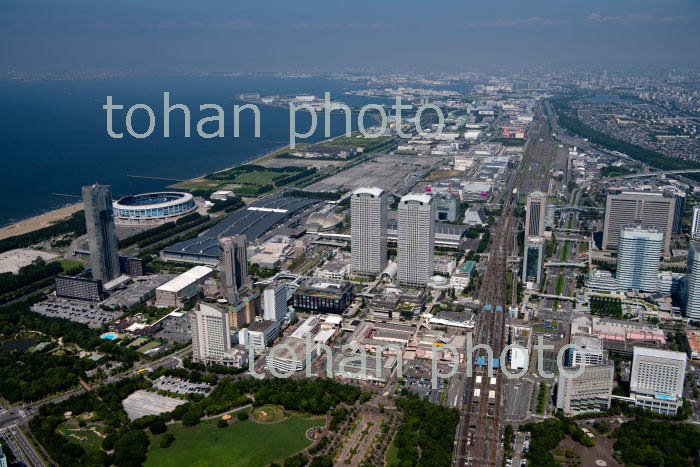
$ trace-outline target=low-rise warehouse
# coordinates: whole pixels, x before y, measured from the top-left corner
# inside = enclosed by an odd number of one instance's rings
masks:
[[[365,362],[360,354],[339,354],[334,356],[333,363],[333,374],[334,378],[344,381],[354,382],[364,384],[368,384],[385,385],[394,371],[397,365],[397,359],[395,356],[385,357],[379,357],[379,366],[375,356],[366,356]]]
[[[689,356],[692,360],[696,360],[700,359],[700,331],[688,330],[686,333],[686,337],[688,345],[687,347]]]
[[[294,372],[304,371],[306,367],[307,351],[311,361],[317,355],[317,345],[312,345],[307,350],[306,341],[307,340],[293,337],[287,337],[274,347],[271,350],[266,359],[266,363],[268,370],[273,369],[279,374],[288,374]]]
[[[176,307],[182,306],[183,302],[194,296],[198,293],[200,284],[201,284],[214,273],[213,269],[205,266],[196,266],[164,284],[156,289],[156,305],[163,307],[169,306]]]
[[[234,212],[206,232],[195,238],[174,244],[162,250],[161,255],[163,259],[184,262],[214,265],[218,264],[219,253],[218,238],[224,236],[232,236],[245,235],[248,242],[256,240],[280,225],[303,212],[319,200],[288,197],[276,197],[257,202]]]
[[[316,279],[311,279],[302,283],[292,296],[292,305],[295,309],[306,310],[321,313],[329,313],[342,314],[354,299],[354,287],[351,283],[344,281],[327,281]]]

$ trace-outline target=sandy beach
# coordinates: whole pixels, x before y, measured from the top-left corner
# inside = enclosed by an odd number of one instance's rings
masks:
[[[83,209],[83,202],[78,203],[67,206],[30,218],[0,229],[0,240],[14,236],[30,232],[46,227],[59,220],[66,218],[75,212]]]

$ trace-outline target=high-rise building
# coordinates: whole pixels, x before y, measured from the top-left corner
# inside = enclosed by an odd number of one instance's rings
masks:
[[[358,188],[351,196],[351,238],[352,268],[354,273],[364,275],[380,274],[387,265],[387,204],[386,193],[379,188]]]
[[[621,229],[619,240],[616,277],[619,287],[624,290],[639,290],[649,292],[657,291],[659,266],[663,241],[663,234],[656,229],[637,226],[628,226]]]
[[[207,364],[220,362],[224,360],[226,354],[231,348],[230,324],[227,312],[216,307],[205,303],[198,303],[196,307],[190,311],[190,318],[192,338],[193,360]]]
[[[398,272],[398,279],[401,284],[416,286],[424,286],[433,275],[434,271],[435,215],[435,206],[432,198],[425,194],[409,194],[401,198],[398,207],[398,236],[397,240]]]
[[[622,192],[618,194],[609,193],[607,197],[603,239],[603,248],[607,250],[614,250],[618,248],[621,231],[623,227],[631,225],[640,225],[646,228],[654,228],[663,234],[663,246],[662,253],[665,257],[670,255],[670,244],[674,218],[676,200],[674,196],[655,192]]]
[[[531,282],[540,283],[542,276],[544,261],[545,245],[545,241],[544,237],[530,236],[526,238],[524,249],[522,276],[523,282]]]
[[[0,446],[0,467],[8,467],[8,464],[6,456],[2,449],[2,446]]]
[[[686,273],[686,283],[684,300],[686,317],[695,320],[700,320],[700,242],[691,241],[689,245]]]
[[[105,283],[117,278],[120,273],[119,267],[118,246],[113,213],[111,187],[96,184],[91,186],[86,186],[82,188],[85,215],[92,273],[94,279],[101,280]]]
[[[663,414],[676,414],[678,409],[683,403],[683,390],[687,357],[686,353],[661,350],[643,347],[634,347],[630,384],[630,396],[635,399],[635,406],[651,410]]]
[[[253,323],[256,319],[262,306],[262,294],[258,291],[249,291],[242,297],[240,297],[236,303],[229,306],[230,324],[233,329],[242,329],[245,325]]]
[[[558,378],[556,407],[569,415],[595,411],[603,411],[609,409],[610,405],[613,386],[614,367],[613,363],[604,363],[597,365],[584,365],[582,373],[578,376],[571,378],[567,378],[561,373]],[[566,370],[571,373],[579,371],[582,367],[578,365]]]
[[[445,192],[443,193],[436,193],[433,195],[436,205],[436,221],[447,222],[455,222],[458,218],[460,207],[460,200],[458,195],[454,193]]]
[[[677,233],[681,231],[683,211],[685,207],[686,193],[678,187],[672,185],[661,187],[661,191],[668,196],[672,196],[675,197],[675,204],[673,221],[672,228],[672,233]]]
[[[287,304],[288,300],[287,293],[287,286],[286,282],[276,282],[264,289],[263,296],[263,305],[264,309],[263,316],[263,320],[274,321],[279,323],[287,313]]]
[[[538,191],[534,191],[527,196],[525,230],[525,236],[543,236],[545,231],[545,227],[547,207],[547,196],[545,193]]]
[[[227,299],[229,303],[233,303],[237,300],[240,290],[250,286],[249,281],[247,268],[246,237],[241,235],[230,237],[222,237],[218,239],[220,256],[219,257],[220,277],[221,290],[223,297]]]
[[[700,206],[695,206],[693,210],[693,215],[691,229],[691,234],[692,238],[696,240],[700,240]]]
[[[120,255],[119,258],[120,268],[121,274],[123,274],[134,277],[137,277],[145,275],[145,269],[144,260],[140,258],[130,257]]]

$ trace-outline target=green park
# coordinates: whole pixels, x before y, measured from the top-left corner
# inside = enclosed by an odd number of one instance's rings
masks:
[[[159,440],[167,434],[153,436],[145,466],[152,467],[179,465],[198,466],[266,466],[273,462],[282,460],[304,449],[313,442],[306,437],[306,432],[313,427],[324,426],[326,417],[314,417],[294,414],[276,423],[261,423],[253,420],[255,416],[242,421],[234,417],[228,426],[221,428],[217,425],[217,419],[203,422],[193,427],[186,427],[178,423],[169,426],[168,432],[176,438],[169,447],[163,449]],[[284,413],[281,407],[273,405],[275,416]],[[255,409],[256,414],[269,407]]]

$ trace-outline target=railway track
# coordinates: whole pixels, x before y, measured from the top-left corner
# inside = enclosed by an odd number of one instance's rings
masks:
[[[479,298],[482,308],[476,320],[474,340],[476,344],[486,344],[491,350],[493,355],[489,355],[485,349],[477,350],[473,358],[477,365],[473,367],[472,376],[466,380],[464,398],[457,432],[454,463],[460,467],[497,467],[502,456],[500,422],[504,379],[499,368],[492,368],[505,345],[506,279],[508,268],[507,260],[516,223],[514,208],[517,202],[512,195],[512,187],[522,187],[524,170],[530,162],[531,154],[527,154],[523,159],[507,185],[502,214],[498,222],[489,252],[489,261],[479,294]],[[540,129],[530,142],[540,137]],[[490,356],[494,358],[492,366]]]
[[[510,201],[507,201],[508,209],[501,218],[490,252],[489,265],[480,289],[479,298],[483,307],[477,322],[475,341],[480,344],[487,344],[492,350],[492,356],[482,349],[474,353],[477,364],[467,385],[469,391],[466,395],[458,433],[457,466],[496,466],[499,458],[501,401],[503,380],[499,369],[494,367],[504,345],[507,259],[511,234],[515,222]]]

